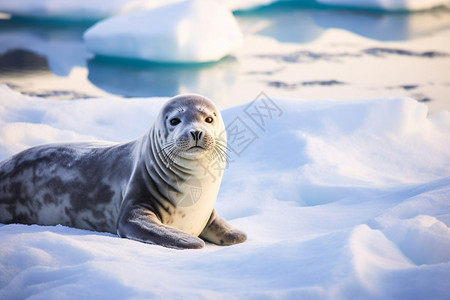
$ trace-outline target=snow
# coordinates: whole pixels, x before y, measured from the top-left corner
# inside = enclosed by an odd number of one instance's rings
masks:
[[[329,5],[362,8],[377,9],[382,10],[393,11],[404,10],[409,11],[413,11],[429,9],[439,6],[449,4],[450,1],[446,0],[384,0],[317,0],[318,3]]]
[[[185,1],[145,11],[132,13],[111,18],[98,23],[86,31],[84,36],[88,50],[98,55],[137,59],[160,62],[178,63],[205,62],[218,61],[238,48],[244,40],[239,27],[231,12],[226,7],[207,0],[193,0]]]
[[[223,115],[228,128],[229,146],[236,149],[223,180],[216,207],[221,214],[234,225],[246,231],[249,238],[244,244],[226,247],[208,244],[204,250],[179,251],[118,238],[113,235],[57,226],[0,225],[0,299],[46,298],[87,299],[150,299],[154,298],[215,299],[448,299],[448,282],[450,278],[450,152],[450,112],[444,111],[429,115],[425,105],[408,98],[392,98],[349,100],[310,100],[269,98],[262,93],[255,101],[224,110]],[[53,101],[22,95],[2,85],[0,91],[0,159],[33,145],[55,141],[95,140],[127,141],[144,133],[167,98],[141,98],[125,99],[110,97],[68,101]],[[244,124],[248,127],[245,146],[234,134],[236,127]]]

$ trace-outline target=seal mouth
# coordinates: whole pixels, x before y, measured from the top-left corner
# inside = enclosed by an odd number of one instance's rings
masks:
[[[188,151],[185,152],[193,153],[200,152],[205,150],[205,148],[197,145],[193,146],[186,150]]]
[[[187,140],[177,140],[175,139],[164,144],[159,152],[166,165],[169,166],[173,165],[178,158],[193,159],[199,159],[205,155],[209,155],[209,159],[219,161],[217,162],[226,163],[229,161],[230,157],[227,152],[228,150],[226,140],[223,140],[216,137],[215,139],[205,143],[195,144],[191,143]]]

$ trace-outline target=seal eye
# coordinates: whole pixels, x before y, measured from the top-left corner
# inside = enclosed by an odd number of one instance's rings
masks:
[[[177,118],[174,118],[169,121],[172,126],[175,126],[179,124],[180,122],[181,124],[181,120]]]
[[[213,121],[213,118],[211,117],[207,117],[205,120],[205,122],[210,123],[214,122]]]

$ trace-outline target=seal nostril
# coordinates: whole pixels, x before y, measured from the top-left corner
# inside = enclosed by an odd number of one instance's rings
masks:
[[[201,131],[195,130],[191,130],[193,131],[190,131],[192,138],[193,136],[194,141],[198,141],[202,138],[203,132]]]

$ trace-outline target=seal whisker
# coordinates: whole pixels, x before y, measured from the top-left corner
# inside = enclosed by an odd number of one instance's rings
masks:
[[[227,147],[227,142],[224,140],[219,138],[215,138],[216,145],[217,144],[218,144],[222,146]]]
[[[231,159],[230,157],[224,149],[218,146],[216,147],[214,147],[214,149],[220,159],[221,162],[227,162]]]
[[[167,147],[171,146],[175,144],[175,141],[170,141],[166,143],[160,148],[163,149],[166,147]]]
[[[216,149],[214,148],[212,148],[210,155],[210,160],[213,160],[220,161],[220,157],[219,157]]]
[[[178,149],[174,149],[174,151],[172,151],[171,159],[172,161],[172,165],[173,165],[178,157],[178,154],[182,151]]]
[[[214,150],[217,161],[222,162],[224,162],[224,157],[219,151],[219,149],[218,151],[216,147]]]
[[[216,144],[215,148],[219,150],[225,157],[225,161],[229,161],[231,158],[229,154],[228,155],[229,148],[225,145],[219,144],[221,143],[216,143]]]
[[[222,145],[226,145],[228,143],[226,141],[220,138],[217,138],[216,136],[215,140],[216,142],[222,144]]]
[[[214,148],[213,147],[210,153],[209,158],[212,161],[220,161],[220,158],[217,153],[217,150]]]
[[[175,146],[175,141],[170,141],[163,146],[159,152],[162,155],[163,159],[167,165],[168,166],[170,167],[171,166],[175,163],[175,160],[179,152],[179,151]]]
[[[223,144],[219,142],[216,142],[216,146],[221,148],[222,149],[228,150],[228,148],[226,144]]]
[[[170,147],[174,146],[176,142],[174,141],[170,141],[166,143],[165,143],[161,148],[160,152]]]
[[[172,162],[172,166],[175,162],[175,160],[178,155],[179,151],[180,150],[174,149],[170,152],[170,161]]]
[[[173,166],[178,155],[179,151],[179,150],[174,147],[172,147],[167,154],[167,163],[169,166]]]
[[[160,156],[161,155],[163,160],[167,163],[169,159],[169,157],[168,153],[172,148],[167,147],[169,148],[169,151],[165,151],[167,150],[167,148],[163,150],[159,151]]]
[[[226,143],[224,142],[216,141],[216,147],[220,148],[222,150],[226,153],[227,153],[232,150],[230,148],[229,149]]]

